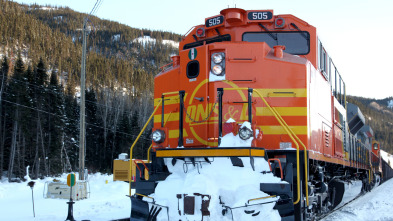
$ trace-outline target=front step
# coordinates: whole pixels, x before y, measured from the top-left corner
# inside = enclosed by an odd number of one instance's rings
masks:
[[[261,183],[260,186],[260,190],[270,195],[275,195],[280,197],[280,199],[279,199],[274,207],[274,209],[278,210],[279,213],[282,221],[290,220],[294,220],[295,219],[294,214],[294,207],[292,197],[292,189],[290,184],[286,183]]]

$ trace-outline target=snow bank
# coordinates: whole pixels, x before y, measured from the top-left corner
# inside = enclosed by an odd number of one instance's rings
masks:
[[[391,167],[393,168],[393,155],[391,155],[391,154],[384,151],[385,150],[380,150],[381,156],[390,166]]]
[[[35,217],[33,217],[32,200],[31,188],[27,186],[27,182],[17,183],[10,183],[4,179],[0,184],[0,212],[1,210],[0,220],[14,221],[37,220],[43,221],[66,220],[68,209],[67,200],[61,199],[45,199],[43,196],[45,182],[54,180],[51,178],[47,178],[42,180],[32,180],[36,182],[34,189]],[[90,192],[90,198],[84,200],[76,201],[74,205],[74,218],[77,220],[93,220],[104,221],[129,217],[131,205],[129,198],[124,195],[128,193],[128,183],[119,181],[113,182],[113,175],[94,174],[89,176]],[[60,177],[56,177],[57,180],[66,181],[66,173]]]
[[[211,197],[209,208],[210,214],[210,220],[219,221],[228,221],[233,219],[230,211],[224,216],[222,215],[223,207],[220,203],[220,201],[230,208],[246,205],[248,200],[250,199],[268,196],[268,194],[260,191],[260,183],[284,183],[280,178],[273,176],[271,173],[265,174],[260,173],[263,171],[270,171],[268,163],[264,158],[254,157],[255,172],[252,168],[249,157],[240,157],[245,167],[237,167],[233,166],[229,157],[217,158],[210,158],[210,164],[203,159],[195,159],[196,162],[200,161],[202,163],[191,164],[190,162],[186,163],[182,160],[176,160],[175,165],[172,165],[172,159],[165,159],[165,162],[171,174],[163,181],[159,182],[156,188],[155,193],[149,196],[154,198],[157,204],[168,206],[170,220],[201,220],[200,201],[195,200],[196,211],[194,215],[185,215],[177,209],[183,210],[183,198],[178,201],[177,194],[186,194],[193,197],[195,193],[210,195]],[[258,205],[245,208],[233,209],[233,216],[234,220],[281,220],[278,211],[273,209],[275,202],[262,205]],[[232,147],[237,146],[250,146],[252,139],[244,141],[230,133],[223,137],[221,147],[228,145]],[[269,202],[278,200],[278,198],[270,198],[249,203],[254,204],[265,202]],[[166,220],[167,214],[164,210],[158,215],[158,220]],[[255,210],[254,214],[260,211],[260,215],[254,216],[244,213],[244,210]],[[147,201],[151,200],[144,198]],[[204,220],[208,219],[205,216]]]
[[[393,220],[393,214],[391,211],[393,207],[393,201],[391,200],[393,197],[393,191],[391,191],[393,188],[393,179],[391,179],[376,188],[375,187],[372,191],[361,197],[325,218],[321,221],[334,221],[338,220],[343,221],[384,221]]]

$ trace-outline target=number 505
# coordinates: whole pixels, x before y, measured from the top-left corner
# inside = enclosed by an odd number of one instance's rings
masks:
[[[217,18],[213,18],[209,20],[209,26],[214,26],[220,24],[221,24],[221,17],[215,17]]]
[[[252,14],[253,20],[264,20],[268,19],[268,17],[267,12],[255,12],[253,13]]]

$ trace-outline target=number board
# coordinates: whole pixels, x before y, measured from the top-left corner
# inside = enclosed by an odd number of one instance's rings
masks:
[[[205,24],[206,28],[212,28],[214,27],[223,25],[224,21],[224,16],[220,15],[221,16],[217,16],[209,18],[208,17],[205,21]]]
[[[249,11],[248,10],[247,15],[249,22],[271,22],[273,19],[273,11],[271,10],[265,10],[263,11]]]

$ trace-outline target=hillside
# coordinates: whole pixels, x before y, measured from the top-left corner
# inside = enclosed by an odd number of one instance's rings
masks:
[[[348,102],[356,104],[360,108],[366,119],[366,124],[370,125],[374,132],[376,140],[380,141],[383,149],[388,152],[393,153],[393,101],[393,97],[389,97],[384,99],[379,100],[367,98],[351,96],[348,96],[347,99]]]
[[[0,174],[6,175],[10,178],[24,176],[26,166],[30,166],[31,173],[34,178],[70,171],[75,171],[78,167],[79,125],[79,106],[81,58],[82,44],[81,40],[83,19],[86,15],[67,8],[59,8],[50,6],[24,5],[5,0],[0,0],[0,123]],[[87,43],[86,85],[86,165],[88,169],[94,171],[111,172],[112,161],[119,153],[127,152],[152,110],[153,79],[160,67],[170,62],[171,55],[176,54],[179,40],[181,36],[173,33],[157,31],[136,29],[125,25],[91,16],[88,22],[89,33]],[[139,142],[136,157],[143,158],[149,145],[150,125]]]
[[[0,10],[0,25],[5,28],[0,29],[0,55],[5,54],[14,60],[19,52],[28,62],[37,63],[40,58],[44,58],[50,69],[58,69],[59,73],[64,76],[66,82],[70,81],[79,82],[79,73],[80,68],[83,18],[88,15],[76,12],[68,8],[33,5],[21,5],[9,1],[1,0]],[[87,85],[109,85],[114,83],[129,87],[135,86],[137,90],[141,84],[135,84],[137,71],[153,75],[158,73],[160,67],[170,62],[170,56],[177,53],[176,43],[180,40],[180,35],[173,33],[138,29],[132,28],[113,21],[104,20],[91,16],[88,23],[88,28],[90,32],[87,44],[88,51],[87,68],[88,75],[87,80]],[[150,36],[156,42],[140,42],[137,38]],[[175,44],[165,44],[165,41],[171,41]]]

